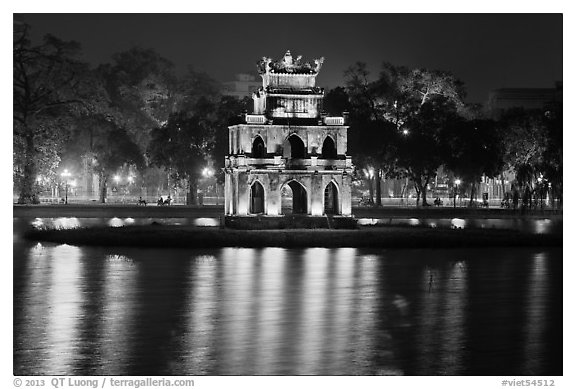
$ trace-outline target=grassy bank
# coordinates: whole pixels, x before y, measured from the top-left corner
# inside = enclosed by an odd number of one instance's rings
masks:
[[[562,246],[562,236],[558,234],[533,234],[504,230],[469,229],[463,230],[436,229],[413,227],[389,227],[367,228],[356,230],[281,230],[251,231],[211,228],[202,228],[182,226],[151,225],[147,226],[109,227],[85,228],[69,230],[29,230],[24,235],[25,239],[75,245],[104,246],[171,247],[184,248],[251,247],[362,247],[395,248],[450,248],[463,247]]]

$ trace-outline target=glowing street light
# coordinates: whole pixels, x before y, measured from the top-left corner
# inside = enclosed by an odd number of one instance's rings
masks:
[[[68,179],[71,175],[71,173],[66,169],[61,173],[61,177],[63,177],[65,181],[65,202],[66,206],[68,204],[67,199],[68,201]]]
[[[212,177],[214,173],[209,167],[205,167],[202,172],[202,175],[205,177]]]
[[[453,182],[455,183],[454,192],[454,208],[456,208],[456,199],[458,187],[460,185],[461,181],[460,179],[457,179]]]
[[[118,175],[116,175],[112,178],[115,180],[116,184],[118,184],[121,179],[122,178]]]
[[[405,128],[402,132],[404,136],[405,134],[405,136],[409,134],[409,131],[406,129]]]

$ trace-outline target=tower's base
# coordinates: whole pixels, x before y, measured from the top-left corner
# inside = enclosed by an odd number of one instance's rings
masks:
[[[357,229],[357,219],[338,215],[332,216],[287,215],[281,216],[254,215],[252,216],[225,216],[224,221],[224,227],[235,229],[250,230],[289,229]]]

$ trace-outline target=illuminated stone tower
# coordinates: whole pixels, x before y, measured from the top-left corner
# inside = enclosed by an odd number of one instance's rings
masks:
[[[351,176],[353,167],[351,157],[347,155],[347,128],[342,117],[326,117],[322,111],[324,90],[316,85],[316,78],[323,62],[323,58],[315,60],[312,64],[301,60],[300,56],[294,59],[288,50],[281,60],[275,61],[265,57],[257,63],[258,71],[262,78],[262,86],[253,95],[254,106],[253,113],[245,116],[245,123],[229,127],[229,153],[225,161],[225,214],[232,216],[265,215],[274,216],[297,214],[316,216],[329,215],[351,216]]]

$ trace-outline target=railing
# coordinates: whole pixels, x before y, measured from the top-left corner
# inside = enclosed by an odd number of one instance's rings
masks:
[[[323,159],[319,158],[313,160],[312,158],[302,159],[270,158],[255,158],[244,156],[228,156],[226,159],[226,167],[233,168],[243,166],[249,167],[250,166],[260,166],[265,165],[268,167],[284,168],[295,167],[312,167],[316,166],[325,168],[330,167],[338,169],[342,168],[351,167],[351,158],[343,159]]]
[[[266,122],[266,117],[263,115],[246,115],[246,123],[251,124],[265,124]]]
[[[327,125],[344,125],[344,118],[342,117],[325,117],[324,120],[324,124]]]

